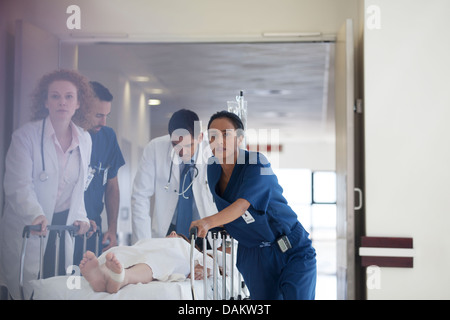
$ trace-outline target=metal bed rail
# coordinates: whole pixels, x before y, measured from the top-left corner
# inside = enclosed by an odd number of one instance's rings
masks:
[[[47,225],[47,232],[56,232],[55,243],[55,265],[54,276],[58,276],[59,264],[60,239],[63,232],[69,232],[70,237],[74,238],[79,229],[79,226],[67,225]],[[32,230],[37,232],[41,230],[41,225],[26,225],[23,230],[22,237],[23,239],[20,260],[19,286],[22,300],[24,300],[24,268],[26,251],[28,240],[32,234],[31,235]],[[40,240],[39,261],[39,266],[38,279],[43,278],[44,262],[44,254],[45,250],[44,245],[44,239],[46,236],[39,235]],[[94,232],[96,239],[95,248],[96,246],[95,255],[98,256],[100,231],[98,229]],[[83,253],[86,252],[87,234],[92,231],[92,226],[88,231],[88,232],[82,235],[83,239]],[[75,246],[75,241],[73,241],[73,245]]]
[[[236,241],[223,229],[216,228],[209,231],[212,237],[213,281],[213,299],[218,301],[219,273],[218,254],[219,240],[222,240],[221,247],[222,253],[226,253],[228,248],[230,248],[231,256],[230,292],[229,297],[230,300],[237,300],[248,299],[249,295],[245,293],[246,289],[245,284],[239,271],[235,269],[235,265]],[[59,264],[59,248],[60,238],[63,232],[68,232],[73,240],[80,227],[71,225],[47,225],[47,232],[56,232],[55,243],[55,267],[54,276],[58,276]],[[19,285],[20,287],[21,298],[25,300],[24,289],[24,268],[26,251],[28,240],[32,235],[32,231],[41,231],[41,225],[26,225],[23,230],[23,238],[20,261]],[[195,277],[194,253],[197,236],[197,228],[190,229],[189,239],[191,246],[190,258],[191,286],[192,299],[196,300],[194,283]],[[204,299],[208,299],[207,266],[207,249],[203,250],[203,275],[203,287]],[[222,299],[227,300],[227,280],[226,269],[227,261],[226,254],[222,254],[222,266],[223,270],[222,281]],[[47,236],[37,236],[40,238],[39,267],[38,279],[43,278],[44,262],[44,238]],[[99,240],[100,232],[98,229],[95,233],[96,246],[95,255],[99,256]],[[87,234],[93,230],[91,229],[85,234],[81,235],[83,238],[83,254],[86,250]],[[235,296],[235,277],[238,276],[238,291]],[[207,236],[203,240],[203,248],[207,248]],[[73,243],[75,247],[75,241]]]
[[[216,228],[209,231],[212,238],[213,280],[213,300],[218,300],[218,289],[219,269],[217,253],[219,245],[219,240],[221,240],[222,258],[222,267],[223,271],[222,278],[222,300],[227,300],[227,276],[226,272],[227,268],[227,248],[230,248],[231,259],[230,282],[230,291],[229,300],[238,300],[247,299],[248,295],[244,292],[246,287],[244,282],[240,273],[236,268],[235,258],[236,248],[236,241],[227,233],[225,229],[220,228]],[[195,244],[197,237],[198,228],[194,227],[190,230],[189,237],[191,245],[190,259],[191,287],[192,299],[196,300],[194,284],[194,272],[195,267],[194,262],[194,256]],[[207,236],[203,240],[203,287],[204,299],[208,298],[207,269],[206,263],[207,257]],[[238,292],[235,296],[235,280],[236,274],[238,277]]]

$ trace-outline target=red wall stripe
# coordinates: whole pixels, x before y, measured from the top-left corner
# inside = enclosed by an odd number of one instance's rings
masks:
[[[361,265],[364,267],[368,267],[374,265],[380,267],[392,267],[409,268],[413,268],[413,258],[411,257],[389,257],[367,256],[362,256],[361,259]]]
[[[411,238],[388,237],[361,237],[361,247],[366,247],[389,248],[413,248],[413,239]]]

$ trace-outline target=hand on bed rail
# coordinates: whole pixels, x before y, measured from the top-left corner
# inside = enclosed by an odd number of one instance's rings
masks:
[[[33,227],[30,226],[30,228],[31,234],[41,236],[45,236],[47,232],[47,227],[48,223],[46,218],[44,215],[40,215],[40,216],[33,220],[32,225]]]
[[[210,228],[209,224],[208,224],[206,219],[200,219],[202,220],[197,220],[192,222],[190,228],[190,230],[193,230],[195,227],[196,232],[196,236],[201,238],[205,238]]]
[[[74,226],[79,228],[77,234],[80,235],[87,233],[91,228],[91,226],[89,222],[81,221],[78,220],[73,223]],[[92,235],[93,233],[93,232],[88,235],[88,236]],[[96,229],[96,226],[95,227]]]
[[[194,237],[194,241],[197,237],[198,235],[198,229],[195,225],[194,227],[190,228],[189,233],[189,238],[191,241],[192,237]]]
[[[90,228],[89,229],[86,233],[87,238],[90,238],[97,230],[97,226],[95,221],[93,220],[89,220],[90,224]]]
[[[31,235],[46,236],[48,231],[56,230],[57,231],[63,231],[63,230],[71,232],[75,235],[81,235],[85,234],[89,237],[98,230],[97,229],[96,225],[90,225],[86,222],[82,221],[76,221],[71,225],[49,225],[45,216],[41,215],[35,219],[31,225],[25,225],[23,232],[23,237]]]

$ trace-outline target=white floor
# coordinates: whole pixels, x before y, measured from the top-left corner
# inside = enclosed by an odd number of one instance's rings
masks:
[[[336,243],[334,239],[327,238],[323,238],[320,240],[313,240],[313,245],[316,251],[317,269],[316,300],[337,300],[336,256]]]
[[[336,300],[337,297],[336,292],[337,288],[336,287],[336,276],[334,275],[318,275],[316,286],[316,300]]]

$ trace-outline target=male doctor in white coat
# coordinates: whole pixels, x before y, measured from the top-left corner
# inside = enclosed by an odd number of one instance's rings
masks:
[[[207,181],[207,162],[212,153],[207,142],[203,140],[200,121],[196,113],[182,108],[173,114],[168,124],[169,134],[152,140],[145,147],[134,182],[132,196],[132,240],[133,244],[139,240],[152,237],[157,238],[164,237],[172,231],[186,235],[191,221],[199,219],[217,213],[217,209],[209,189]],[[192,210],[187,218],[181,221],[181,206],[192,199]],[[154,194],[154,209],[150,209],[150,198]],[[184,172],[182,168],[188,166],[190,161],[196,166],[191,165],[188,172]]]

